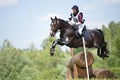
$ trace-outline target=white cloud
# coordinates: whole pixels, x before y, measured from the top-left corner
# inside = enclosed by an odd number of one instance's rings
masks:
[[[6,6],[15,5],[19,3],[19,0],[0,0],[0,6]]]
[[[40,21],[47,21],[51,18],[50,17],[54,18],[55,16],[59,18],[62,18],[62,15],[61,14],[53,13],[49,13],[44,16],[39,16],[37,19]]]

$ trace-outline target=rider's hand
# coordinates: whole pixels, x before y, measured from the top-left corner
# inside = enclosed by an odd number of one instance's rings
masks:
[[[78,26],[81,25],[81,22],[77,22],[77,23],[74,24]]]
[[[71,21],[67,20],[65,21],[68,23]]]

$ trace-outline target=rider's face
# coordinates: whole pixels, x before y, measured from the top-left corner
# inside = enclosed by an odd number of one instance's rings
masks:
[[[72,9],[72,13],[74,14],[78,12],[77,11],[76,9]]]

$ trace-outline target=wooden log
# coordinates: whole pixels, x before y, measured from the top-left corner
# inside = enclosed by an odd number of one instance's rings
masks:
[[[72,69],[70,69],[70,73],[68,74],[71,74],[72,79],[75,78],[75,79],[78,78],[87,78],[87,75],[86,68],[81,68],[77,67],[78,76],[76,77],[77,76],[73,76],[75,75],[75,71]],[[89,75],[91,79],[93,77],[93,73],[92,66],[87,68],[89,69]],[[68,79],[71,79],[67,77],[65,77]]]
[[[105,69],[97,69],[93,70],[94,77],[100,79],[105,79],[103,78],[108,79],[115,79],[115,77],[113,73],[109,70]]]
[[[85,68],[86,66],[84,54],[84,52],[80,52],[80,53],[75,55],[69,62],[67,67],[71,68],[72,70],[73,68],[73,64],[76,64],[78,67]],[[86,50],[87,55],[88,65],[88,67],[92,65],[94,62],[94,58],[91,52],[87,51]]]
[[[74,69],[74,65],[75,63],[77,67],[78,77],[79,78],[86,78],[87,77],[86,68],[84,54],[85,53],[81,52],[80,53],[75,55],[69,62],[67,66],[68,67],[70,71],[69,72],[70,75],[69,76],[71,75],[72,76],[68,79],[74,78],[75,73],[74,75],[75,72]],[[88,64],[89,74],[90,78],[93,77],[99,79],[113,79],[114,80],[115,78],[114,74],[109,70],[105,69],[97,69],[93,70],[92,67],[93,62],[94,64],[94,58],[91,52],[87,51],[86,53],[87,53]]]
[[[85,59],[84,52],[80,52],[80,53],[75,55],[69,62],[67,66],[69,69],[70,67],[71,76],[72,78],[76,78],[75,73],[76,75],[76,70],[74,66],[75,65],[76,65],[78,74],[77,75],[78,78],[86,78],[87,77],[86,66]],[[90,79],[93,75],[92,64],[93,64],[94,60],[94,58],[91,52],[87,51],[86,54],[87,52],[88,65],[89,73]]]
[[[70,68],[67,68],[66,77],[67,80],[72,80],[72,77],[71,74],[72,76]]]

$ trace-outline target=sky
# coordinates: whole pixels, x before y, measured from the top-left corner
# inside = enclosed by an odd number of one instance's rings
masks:
[[[51,23],[50,17],[52,17],[56,16],[65,20],[67,20],[68,19],[71,12],[71,7],[74,5],[78,5],[81,12],[83,12],[85,21],[85,25],[87,25],[87,28],[101,28],[101,27],[103,24],[107,26],[110,21],[114,21],[116,22],[120,21],[120,0],[0,0],[0,46],[2,45],[4,40],[7,39],[12,43],[12,45],[18,48],[25,49],[29,47],[31,43],[32,44],[36,44],[34,45],[39,49],[44,39],[48,37],[50,32],[50,21]]]

